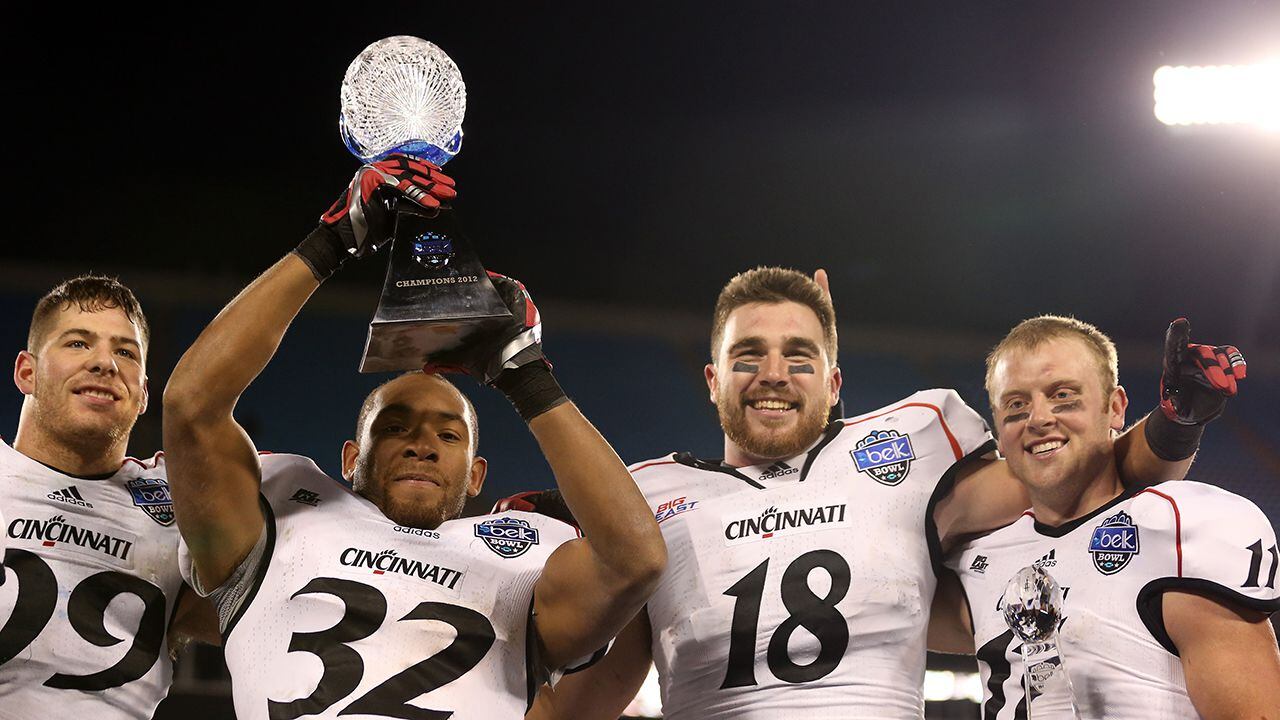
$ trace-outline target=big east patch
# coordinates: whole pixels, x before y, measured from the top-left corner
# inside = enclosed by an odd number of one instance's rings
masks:
[[[498,518],[484,521],[474,526],[475,536],[481,538],[493,552],[505,558],[515,558],[525,553],[531,546],[539,543],[539,532],[526,521],[515,518]]]

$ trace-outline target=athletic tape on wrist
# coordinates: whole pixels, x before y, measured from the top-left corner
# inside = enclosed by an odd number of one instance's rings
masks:
[[[1166,417],[1161,409],[1157,409],[1148,415],[1144,428],[1144,434],[1153,453],[1162,460],[1173,462],[1184,460],[1191,457],[1197,452],[1204,429],[1204,425],[1184,425],[1173,422]]]
[[[351,256],[340,236],[332,229],[322,223],[302,241],[293,252],[308,266],[317,281],[322,282],[332,275]]]
[[[493,386],[502,391],[526,423],[541,414],[569,400],[545,363],[541,361],[534,361],[520,367],[503,371],[493,382]]]

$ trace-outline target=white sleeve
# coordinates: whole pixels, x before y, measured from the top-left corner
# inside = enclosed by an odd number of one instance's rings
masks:
[[[1191,590],[1229,605],[1253,610],[1270,615],[1280,609],[1280,593],[1277,589],[1280,570],[1280,551],[1272,524],[1258,507],[1247,499],[1216,487],[1189,481],[1160,484],[1145,491],[1160,498],[1169,506],[1169,520],[1142,536],[1143,550],[1153,542],[1171,547],[1174,554],[1174,574],[1151,581],[1138,593],[1138,611],[1153,636],[1175,654],[1164,628],[1160,599],[1169,590]]]
[[[965,403],[959,394],[953,389],[927,391],[940,394],[941,407],[945,432],[959,445],[959,457],[965,457],[992,441],[993,437],[987,424],[981,415]]]
[[[256,544],[223,584],[215,588],[205,588],[198,576],[185,541],[180,539],[179,546],[179,567],[183,578],[187,583],[199,596],[209,598],[218,612],[220,631],[225,634],[229,623],[250,593],[254,585],[259,579],[259,569],[262,565],[268,544],[269,529],[265,523],[263,529]]]

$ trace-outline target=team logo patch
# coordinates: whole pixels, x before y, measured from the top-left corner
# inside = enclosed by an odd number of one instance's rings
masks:
[[[850,451],[858,471],[866,473],[882,485],[895,486],[901,483],[908,474],[914,455],[908,435],[892,430],[881,430],[873,432],[858,442],[855,448]]]
[[[135,505],[147,513],[154,521],[163,526],[171,526],[175,519],[172,501],[168,484],[164,479],[154,478],[138,478],[126,481],[126,487],[130,493]]]
[[[1089,544],[1089,549],[1096,569],[1104,575],[1112,575],[1123,569],[1139,552],[1138,528],[1134,524],[1132,518],[1126,512],[1121,511],[1105,520],[1099,527],[1095,528]]]
[[[533,545],[539,544],[539,531],[524,520],[513,518],[498,518],[482,522],[474,526],[475,536],[481,538],[493,552],[505,558],[514,558],[522,555]]]

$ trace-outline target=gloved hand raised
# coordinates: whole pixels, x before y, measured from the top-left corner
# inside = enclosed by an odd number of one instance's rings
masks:
[[[1179,318],[1169,325],[1166,336],[1164,353],[1163,372],[1160,383],[1160,406],[1165,416],[1173,422],[1184,425],[1202,425],[1216,418],[1223,412],[1228,398],[1237,394],[1237,381],[1246,378],[1247,365],[1240,351],[1234,346],[1212,346],[1188,342],[1190,334],[1189,323],[1185,318]]]
[[[356,172],[348,186],[321,218],[320,224],[294,251],[309,267],[319,281],[326,279],[351,257],[362,257],[375,252],[393,236],[396,204],[405,197],[428,212],[438,212],[444,203],[456,197],[453,179],[442,173],[438,167],[426,161],[402,154],[393,154],[383,160],[363,166]]]
[[[1192,457],[1198,449],[1205,425],[1223,412],[1228,398],[1237,394],[1237,382],[1246,376],[1247,366],[1241,353],[1233,346],[1211,346],[1189,342],[1190,331],[1188,320],[1180,318],[1170,324],[1165,337],[1163,368],[1159,391],[1159,412],[1152,412],[1146,420],[1144,432],[1149,447],[1156,456],[1167,461],[1177,462]]]
[[[543,354],[540,315],[524,285],[517,280],[494,272],[488,272],[489,279],[511,313],[511,319],[483,330],[480,334],[468,338],[463,346],[435,357],[432,362],[424,366],[425,372],[459,372],[496,387],[504,393],[526,421],[568,400],[551,373],[551,366]]]

